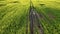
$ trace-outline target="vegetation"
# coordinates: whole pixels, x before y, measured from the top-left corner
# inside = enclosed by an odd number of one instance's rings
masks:
[[[26,0],[20,0],[14,1],[10,0],[12,1],[8,0],[3,0],[5,1],[0,0],[0,34],[30,34],[30,26],[29,15],[30,5],[30,1],[28,0],[24,1]],[[60,1],[58,0],[52,0],[54,1],[51,0],[47,1],[49,0],[44,1],[46,0],[32,0],[32,2],[36,12],[40,15],[39,18],[40,19],[36,19],[38,22],[39,20],[39,22],[43,28],[44,34],[60,34]],[[34,28],[34,34],[40,34],[41,33],[36,25],[35,27],[34,25],[35,30]]]

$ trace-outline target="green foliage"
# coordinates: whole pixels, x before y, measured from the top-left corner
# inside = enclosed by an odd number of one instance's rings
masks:
[[[28,25],[30,24],[30,21],[27,19],[29,19],[28,15],[29,17],[29,11],[30,5],[29,1],[26,5],[24,4],[19,3],[21,2],[16,1],[8,3],[4,2],[4,0],[0,0],[0,34],[26,34],[26,26],[28,22]],[[59,2],[55,1],[51,2],[50,0],[49,2],[45,1],[47,2],[43,1],[41,3],[36,1],[36,3],[35,5],[33,1],[34,7],[35,7],[38,14],[40,14],[39,22],[42,24],[44,32],[44,34],[60,34],[60,7],[58,6],[60,6]],[[36,28],[34,32],[35,34],[39,34],[37,27]],[[28,34],[30,34],[30,29],[29,31],[30,27],[30,26],[28,26],[29,29],[28,30]],[[16,3],[18,4],[15,4]]]

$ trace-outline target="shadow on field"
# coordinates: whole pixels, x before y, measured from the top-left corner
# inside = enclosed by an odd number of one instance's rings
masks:
[[[12,1],[14,2],[9,2],[12,3],[19,3],[19,1]]]
[[[0,6],[6,6],[8,4],[5,4],[1,3]]]

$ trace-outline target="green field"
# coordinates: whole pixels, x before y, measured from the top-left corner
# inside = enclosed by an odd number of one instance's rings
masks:
[[[13,1],[12,0],[0,0],[0,34],[26,34],[28,32],[28,34],[30,34],[29,8],[30,8],[30,0],[13,0]],[[32,0],[33,5],[37,13],[40,15],[39,21],[43,28],[44,34],[60,34],[60,0]],[[40,34],[36,26],[36,29],[34,30],[34,34]],[[26,28],[29,30],[26,33]],[[27,26],[29,26],[27,27]],[[28,24],[28,25],[27,25]]]

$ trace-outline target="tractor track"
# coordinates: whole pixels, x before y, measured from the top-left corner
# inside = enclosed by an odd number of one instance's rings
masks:
[[[35,34],[34,31],[34,26],[35,24],[38,28],[39,32],[39,34],[44,34],[43,28],[41,22],[39,20],[40,16],[36,11],[33,6],[30,6],[30,10],[29,14],[31,15],[29,15],[30,21],[30,34]]]

